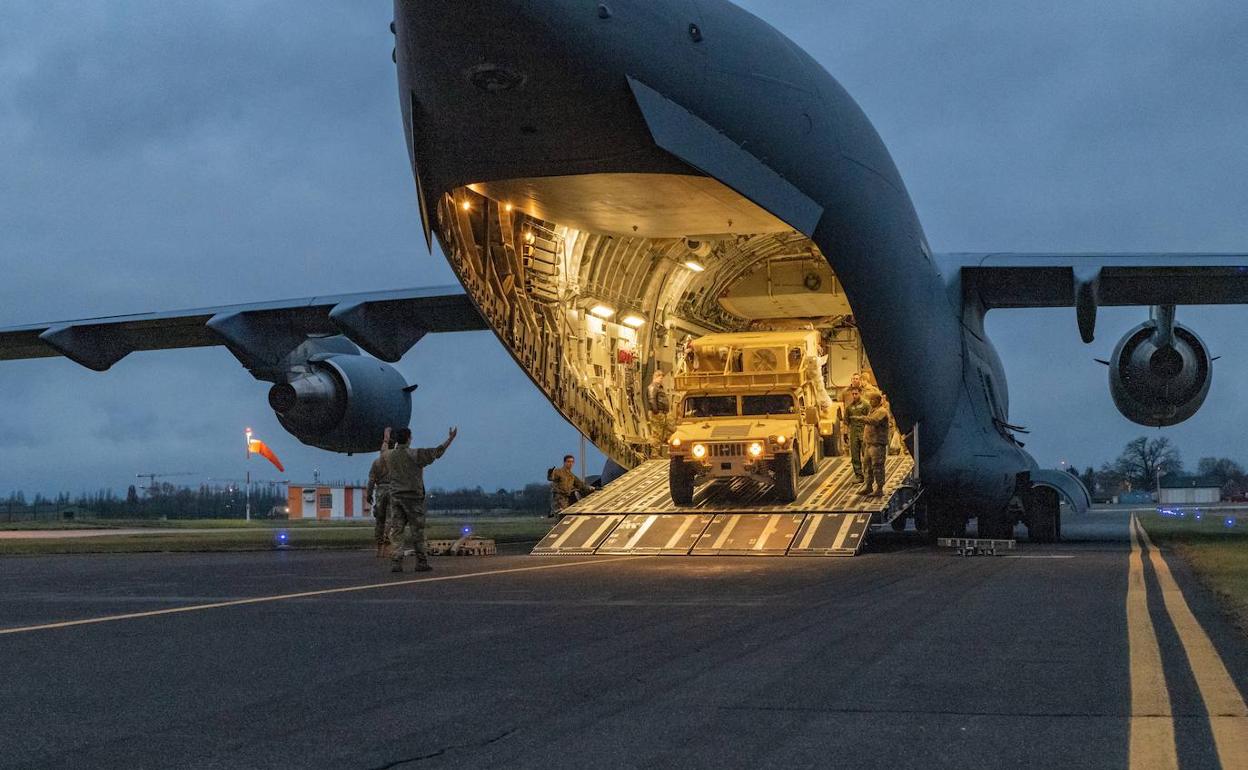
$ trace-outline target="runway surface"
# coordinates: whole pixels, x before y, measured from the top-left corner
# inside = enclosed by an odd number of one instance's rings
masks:
[[[1174,760],[1186,767],[1215,767],[1248,755],[1248,715],[1229,713],[1248,679],[1248,638],[1228,624],[1174,556],[1159,565],[1141,537],[1133,550],[1126,513],[1103,513],[1064,523],[1067,544],[1021,547],[1012,557],[963,558],[901,539],[849,559],[647,557],[538,558],[517,554],[488,558],[436,558],[432,575],[391,575],[365,551],[10,557],[0,564],[0,766],[215,767],[599,766],[932,767],[1155,767]]]

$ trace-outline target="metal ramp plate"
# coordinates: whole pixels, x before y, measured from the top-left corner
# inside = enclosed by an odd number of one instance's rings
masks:
[[[854,481],[851,464],[847,457],[830,457],[820,462],[814,475],[800,478],[797,499],[791,503],[776,502],[770,486],[745,479],[721,480],[702,485],[695,492],[692,505],[679,506],[671,501],[668,483],[668,460],[651,460],[630,471],[599,492],[588,496],[563,511],[569,515],[598,514],[644,514],[789,513],[882,512],[888,508],[889,500],[913,469],[913,460],[905,454],[887,457],[884,496],[880,498],[867,498],[856,495],[860,485]]]
[[[599,554],[623,554],[628,553],[645,554],[684,555],[689,553],[714,517],[709,514],[633,514],[624,519],[598,549]]]
[[[865,541],[873,516],[869,513],[818,513],[807,515],[788,552],[789,556],[855,556]]]
[[[612,531],[625,517],[621,515],[569,515],[563,517],[558,523],[532,551],[532,555],[582,555],[594,553]]]
[[[805,518],[805,514],[781,514],[735,513],[731,514],[717,514],[698,540],[692,551],[692,555],[732,555],[775,556],[784,555]]]

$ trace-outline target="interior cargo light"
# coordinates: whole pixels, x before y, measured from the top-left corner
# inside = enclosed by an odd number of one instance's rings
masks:
[[[625,325],[635,329],[639,328],[646,323],[646,319],[641,315],[634,313],[628,313],[622,317],[622,323]]]
[[[695,458],[702,459],[706,457],[707,453],[707,447],[703,444],[694,444],[692,448],[692,453]]]
[[[524,234],[524,239],[525,243],[531,245],[535,243],[536,237],[532,230],[526,230]]]
[[[615,315],[616,310],[604,304],[597,304],[590,308],[589,312],[593,315],[604,320],[609,319]]]
[[[685,267],[694,272],[703,272],[706,267],[699,262],[695,260],[689,260],[684,263]]]
[[[463,210],[467,211],[471,210],[472,206],[470,201],[464,200],[461,205]]]
[[[514,208],[513,204],[509,203],[505,203],[504,210],[507,212],[512,212]]]
[[[749,447],[749,451],[750,455],[754,457],[758,457],[762,454],[763,450],[761,443],[757,442],[753,442]]]

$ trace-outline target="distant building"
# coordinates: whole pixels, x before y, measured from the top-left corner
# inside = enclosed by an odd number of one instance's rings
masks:
[[[1164,505],[1197,504],[1209,504],[1221,502],[1221,486],[1216,479],[1197,476],[1163,476],[1161,479],[1159,504]]]
[[[365,490],[364,486],[317,484],[304,485],[291,483],[288,488],[288,515],[290,519],[361,519],[371,517],[371,507],[365,497]]]

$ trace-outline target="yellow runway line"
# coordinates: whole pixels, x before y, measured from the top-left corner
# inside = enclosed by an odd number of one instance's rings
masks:
[[[153,617],[249,605],[389,588],[408,585],[457,580],[480,577],[565,568],[654,557],[647,555],[612,558],[599,558],[583,561],[521,567],[479,572],[401,580],[388,582],[240,599],[155,610],[19,627],[0,629],[0,635],[15,634]]]
[[[1147,605],[1147,593],[1141,549],[1133,516],[1130,523],[1131,549],[1126,604],[1128,636],[1131,703],[1129,727],[1129,767],[1170,770],[1178,767],[1170,694],[1165,680],[1158,641]]]
[[[1160,586],[1165,607],[1175,627],[1183,647],[1206,709],[1220,762],[1224,770],[1235,768],[1248,768],[1248,707],[1208,635],[1194,615],[1172,575],[1168,565],[1137,520],[1136,526],[1143,541],[1149,548],[1149,555]]]

